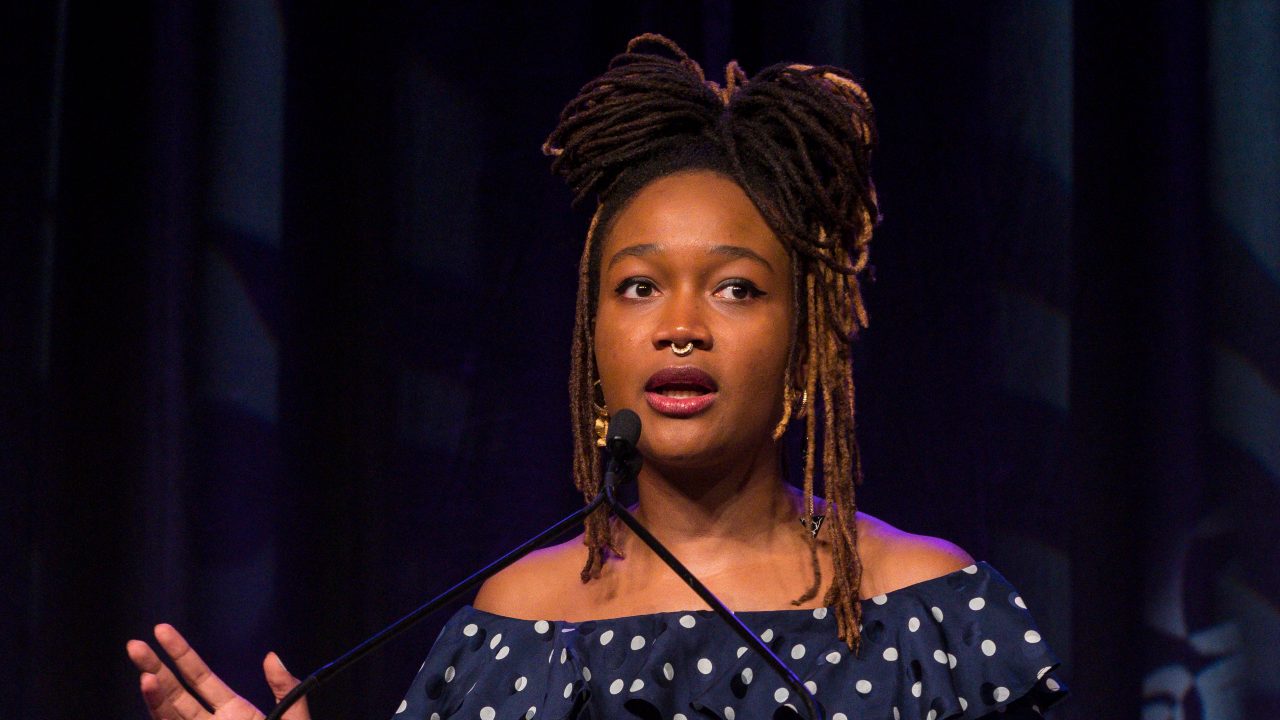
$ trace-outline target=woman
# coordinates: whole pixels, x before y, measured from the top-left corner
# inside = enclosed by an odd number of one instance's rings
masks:
[[[705,80],[701,68],[665,37],[639,37],[568,105],[545,148],[577,194],[599,200],[581,260],[571,383],[575,439],[575,479],[588,499],[601,487],[597,437],[612,408],[631,408],[642,418],[636,516],[796,671],[832,718],[1034,717],[1063,692],[1050,673],[1056,664],[1015,592],[999,575],[947,541],[907,534],[856,510],[853,491],[859,472],[849,345],[866,318],[858,288],[878,210],[868,167],[874,134],[871,106],[861,88],[841,69],[779,64],[749,80],[731,62],[723,86]],[[590,517],[582,538],[538,552],[487,581],[473,604],[451,618],[397,713],[405,718],[793,717],[799,700],[627,529],[601,511]],[[198,706],[145,643],[132,641],[128,652],[143,672],[142,689],[154,718],[200,717]],[[172,627],[160,626],[156,638],[222,718],[255,718],[257,712],[209,674]],[[783,479],[782,438],[791,427],[804,433],[804,487],[795,489]],[[264,669],[277,698],[297,683],[270,654]],[[815,495],[815,478],[822,478],[827,500]]]

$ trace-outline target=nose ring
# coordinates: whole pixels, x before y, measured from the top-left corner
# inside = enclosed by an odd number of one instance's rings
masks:
[[[671,347],[672,352],[679,357],[684,357],[690,355],[694,348],[693,340],[686,343],[686,344],[678,346],[673,343]]]

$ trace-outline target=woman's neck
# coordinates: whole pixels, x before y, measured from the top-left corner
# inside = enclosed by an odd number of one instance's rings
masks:
[[[781,538],[793,543],[797,522],[802,502],[797,492],[783,481],[775,447],[766,446],[754,456],[724,467],[693,470],[678,470],[648,465],[642,469],[638,481],[638,505],[633,512],[643,525],[690,567],[701,566],[705,571],[744,552],[768,550]],[[622,549],[630,560],[651,555],[639,539],[626,532]],[[780,529],[789,537],[780,537]]]

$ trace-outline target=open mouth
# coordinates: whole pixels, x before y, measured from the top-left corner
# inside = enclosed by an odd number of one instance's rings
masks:
[[[652,409],[661,414],[679,418],[693,416],[703,411],[714,402],[718,392],[717,384],[709,374],[698,368],[689,366],[663,368],[648,379],[645,386],[646,400]]]

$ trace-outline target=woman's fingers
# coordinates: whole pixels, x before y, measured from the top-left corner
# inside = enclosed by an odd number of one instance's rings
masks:
[[[168,624],[160,624],[155,627],[155,637],[189,685],[216,710],[225,704],[239,698],[236,694],[212,672],[177,630]]]
[[[198,699],[188,693],[175,676],[146,642],[132,640],[127,643],[126,650],[131,660],[141,672],[140,688],[152,720],[202,720],[210,716]]]
[[[275,699],[277,703],[290,691],[296,686],[300,684],[300,680],[292,675],[285,667],[278,655],[274,652],[270,652],[264,659],[263,664],[264,674]],[[309,713],[305,696],[292,706],[283,716],[284,720],[309,720]]]

